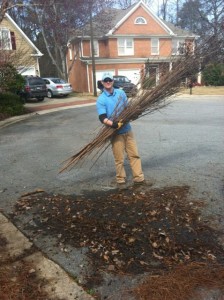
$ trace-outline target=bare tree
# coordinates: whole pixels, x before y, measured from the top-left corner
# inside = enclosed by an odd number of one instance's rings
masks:
[[[180,19],[181,23],[180,23],[182,27],[188,29],[193,30],[201,36],[213,35],[217,36],[223,28],[221,28],[223,24],[224,18],[224,7],[223,0],[213,0],[209,1],[205,0],[187,0],[182,7],[180,11]]]
[[[129,7],[134,4],[136,4],[136,0],[117,0],[113,1],[115,2],[114,4],[120,8],[123,9],[125,9]],[[153,0],[143,0],[143,2],[149,6],[153,3]]]
[[[162,4],[160,10],[162,17],[163,20],[167,20],[167,12],[168,0],[162,0]]]

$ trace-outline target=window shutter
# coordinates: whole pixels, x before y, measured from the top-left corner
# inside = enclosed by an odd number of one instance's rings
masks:
[[[14,32],[10,32],[11,38],[12,50],[16,50],[16,44],[15,33]]]

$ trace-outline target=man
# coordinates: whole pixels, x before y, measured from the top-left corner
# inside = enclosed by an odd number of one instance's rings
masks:
[[[105,126],[109,126],[115,129],[117,134],[113,137],[111,141],[112,145],[112,149],[115,162],[116,172],[116,178],[117,184],[119,189],[126,189],[126,173],[124,167],[124,152],[126,152],[131,166],[134,184],[139,185],[144,183],[144,175],[142,171],[141,160],[138,153],[136,142],[134,138],[130,123],[125,124],[123,125],[122,121],[118,122],[113,121],[116,117],[116,119],[120,119],[118,117],[121,111],[127,106],[128,102],[127,96],[123,90],[119,89],[115,89],[113,86],[113,75],[110,73],[103,73],[102,80],[103,90],[98,98],[96,103],[98,115],[100,120]]]

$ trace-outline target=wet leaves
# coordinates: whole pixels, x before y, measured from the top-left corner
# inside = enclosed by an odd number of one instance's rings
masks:
[[[218,233],[204,223],[200,214],[201,202],[197,201],[188,202],[188,187],[173,187],[161,189],[151,189],[147,187],[143,189],[130,189],[121,193],[116,191],[104,192],[91,191],[93,192],[80,196],[73,196],[50,194],[42,192],[28,194],[20,198],[15,206],[14,219],[18,218],[25,214],[30,215],[35,226],[31,223],[25,225],[37,234],[55,235],[58,240],[58,246],[61,251],[68,252],[66,244],[77,248],[88,247],[89,251],[89,256],[96,268],[103,269],[113,272],[124,272],[139,274],[157,268],[169,268],[176,264],[192,261],[221,261],[223,256],[223,249],[218,245],[217,240]]]

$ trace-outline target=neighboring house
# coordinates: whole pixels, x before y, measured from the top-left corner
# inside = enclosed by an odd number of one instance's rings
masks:
[[[18,72],[24,75],[40,75],[39,64],[39,58],[43,55],[33,43],[19,27],[10,16],[6,13],[4,18],[0,25],[0,63],[5,61],[10,62],[17,68]]]
[[[158,83],[160,74],[160,65],[167,62],[167,68],[172,69],[173,58],[184,53],[184,48],[186,44],[193,43],[197,36],[194,34],[176,27],[172,24],[164,21],[157,17],[143,1],[139,2],[124,10],[114,9],[105,13],[107,17],[103,20],[103,13],[99,16],[101,19],[94,18],[93,23],[94,29],[93,34],[94,38],[93,42],[94,48],[95,73],[96,81],[100,80],[103,72],[108,71],[116,75],[126,75],[134,84],[138,83],[142,73],[146,70],[156,83]],[[68,45],[67,64],[69,72],[69,81],[76,92],[93,92],[93,79],[92,66],[91,47],[90,30],[87,29],[83,34],[70,39]],[[109,16],[112,16],[111,21]]]

